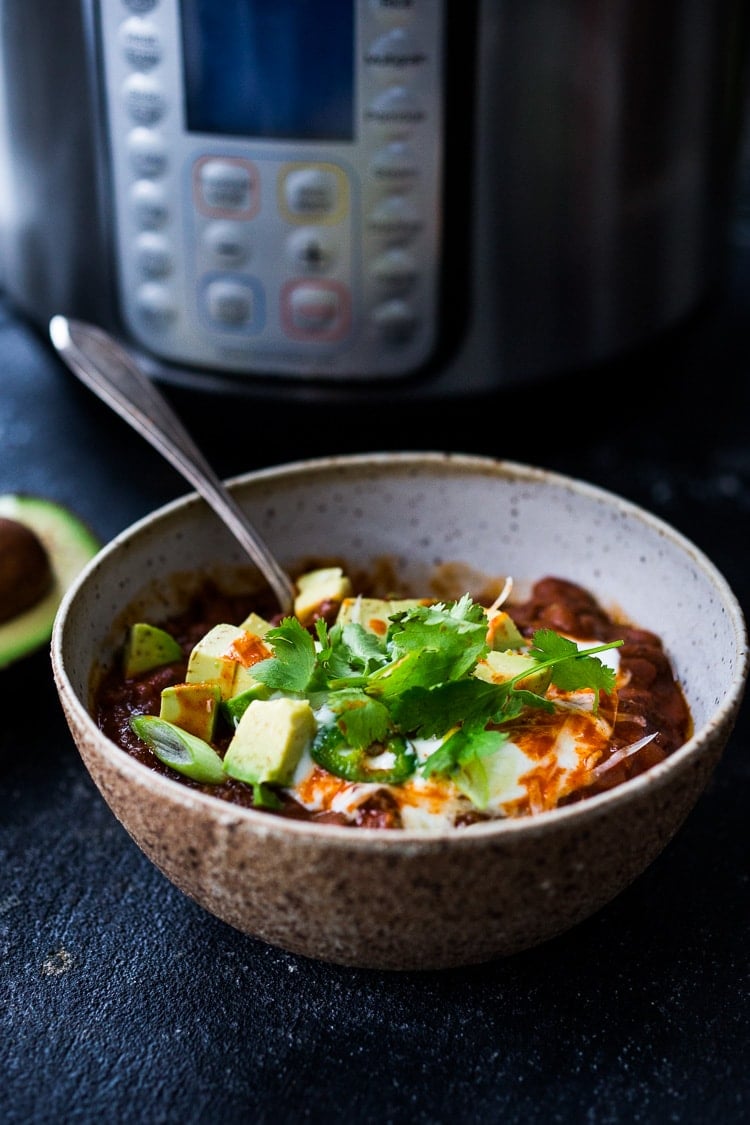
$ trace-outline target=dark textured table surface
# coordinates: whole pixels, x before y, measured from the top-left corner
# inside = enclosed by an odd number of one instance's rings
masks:
[[[35,1122],[445,1122],[736,1123],[750,1121],[750,721],[745,707],[720,765],[689,819],[656,863],[610,905],[566,935],[521,955],[470,969],[406,974],[358,971],[308,961],[242,936],[186,899],[146,860],[108,810],[78,757],[58,706],[46,650],[1,673],[3,713],[0,729],[0,1122]],[[691,538],[722,570],[744,607],[750,606],[750,241],[738,227],[726,283],[694,316],[661,339],[605,367],[483,399],[448,404],[315,407],[227,400],[175,388],[168,394],[223,476],[308,455],[375,449],[440,448],[532,461],[609,488],[649,508]],[[67,373],[40,333],[0,302],[0,492],[35,492],[69,504],[106,541],[134,520],[188,489],[174,471]]]

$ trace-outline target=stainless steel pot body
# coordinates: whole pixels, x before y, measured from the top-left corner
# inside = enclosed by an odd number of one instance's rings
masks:
[[[425,396],[480,392],[586,368],[650,339],[693,311],[720,280],[740,129],[747,33],[746,4],[734,0],[491,0],[449,1],[447,10],[461,65],[450,70],[446,98],[441,341],[427,366],[383,389],[390,395]],[[117,262],[113,259],[111,205],[93,0],[51,6],[44,0],[0,0],[2,28],[0,151],[0,266],[4,287],[21,309],[42,326],[54,312],[94,320],[124,335],[116,294]],[[165,365],[145,355],[156,377],[215,389],[240,388],[256,394],[351,395],[379,389],[375,382],[267,379]]]

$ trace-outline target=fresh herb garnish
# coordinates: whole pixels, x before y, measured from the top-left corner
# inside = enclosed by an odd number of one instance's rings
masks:
[[[528,687],[529,677],[548,669],[551,680],[561,691],[593,690],[595,710],[601,693],[614,690],[616,674],[596,656],[623,643],[616,641],[580,650],[574,642],[548,629],[537,629],[524,653],[532,661],[522,672],[498,684],[475,676],[478,662],[488,654],[486,611],[466,595],[455,602],[419,605],[392,616],[383,639],[352,622],[328,628],[323,621],[316,622],[316,638],[291,616],[263,636],[275,655],[253,666],[253,676],[273,690],[308,697],[314,707],[328,707],[347,747],[363,752],[398,738],[444,738],[442,745],[422,764],[423,773],[465,774],[469,767],[499,750],[508,737],[495,727],[519,716],[528,707],[554,710],[553,702]]]

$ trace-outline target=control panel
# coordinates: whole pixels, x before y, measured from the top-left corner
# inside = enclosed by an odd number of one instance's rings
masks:
[[[114,251],[122,318],[134,340],[161,360],[235,373],[343,379],[374,379],[415,373],[430,359],[439,337],[444,157],[444,0],[318,0],[314,3],[258,0],[100,0],[100,29],[114,215]]]

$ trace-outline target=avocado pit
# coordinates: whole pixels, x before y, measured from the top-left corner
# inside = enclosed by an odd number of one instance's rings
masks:
[[[10,518],[0,517],[0,623],[11,620],[37,604],[49,591],[53,582],[53,572],[49,556],[42,542],[33,530],[22,522]]]

